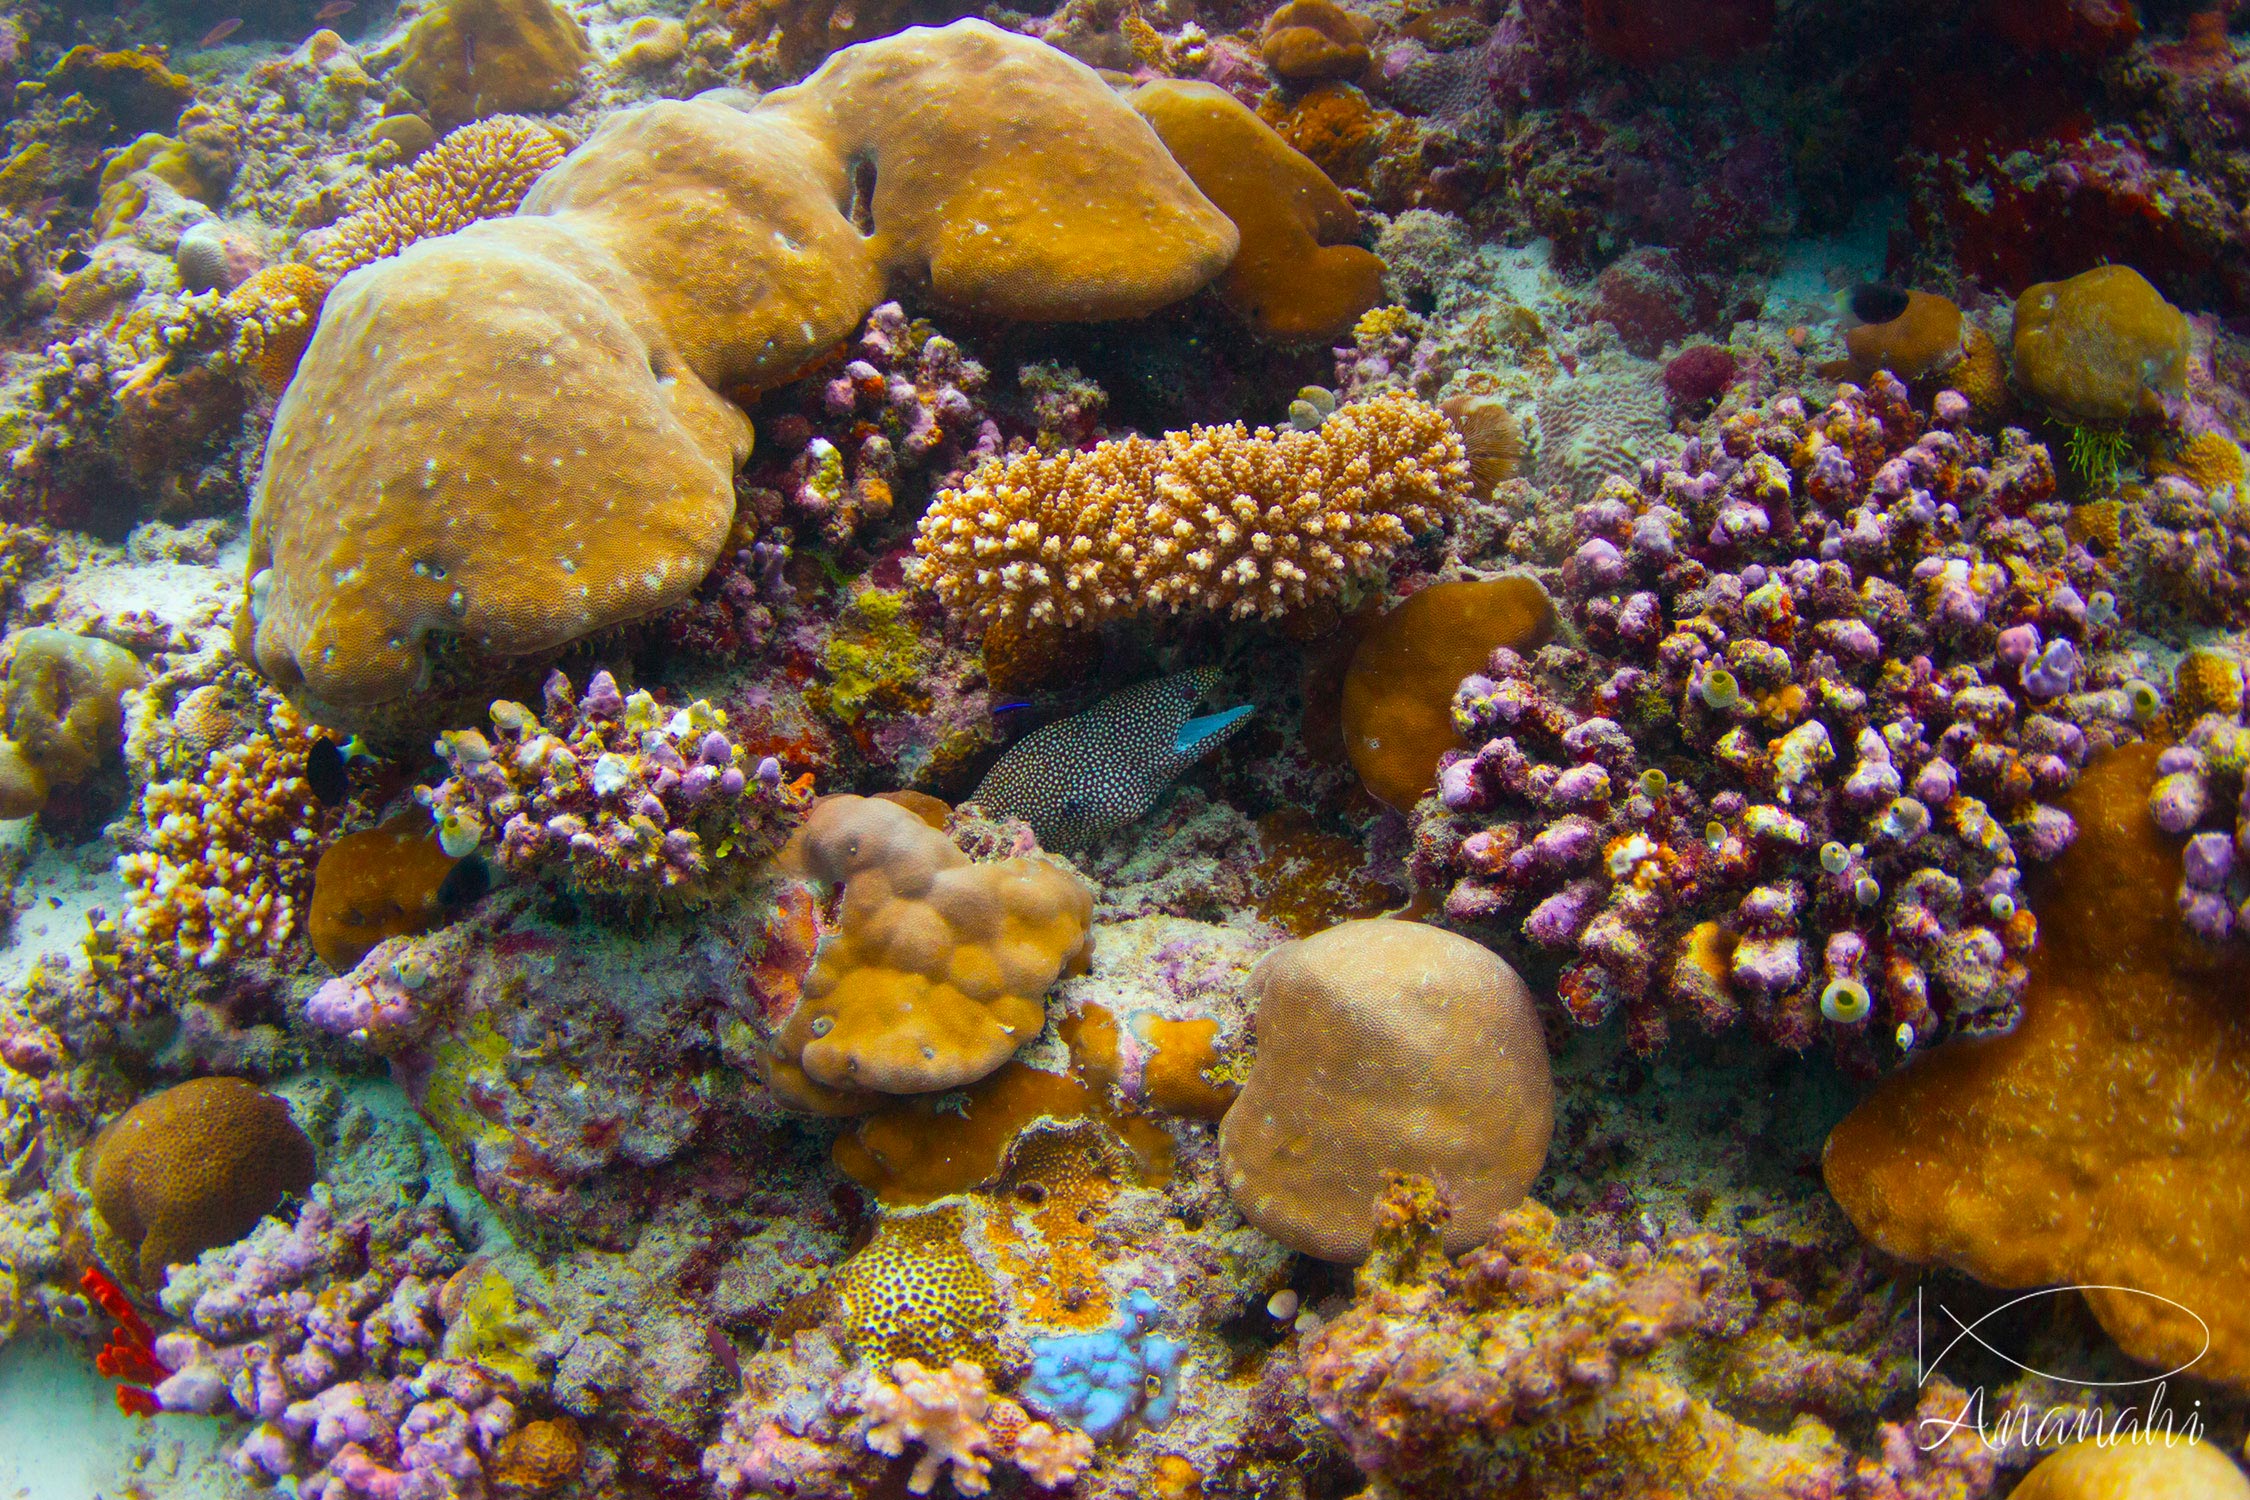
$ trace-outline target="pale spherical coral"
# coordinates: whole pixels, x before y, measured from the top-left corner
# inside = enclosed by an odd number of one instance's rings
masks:
[[[1348,582],[1379,572],[1417,533],[1435,528],[1464,506],[1470,466],[1461,437],[1439,409],[1402,394],[1388,393],[1338,410],[1312,432],[1250,430],[1239,424],[1103,443],[1087,452],[991,459],[933,502],[917,534],[921,578],[955,614],[982,621],[1085,626],[1153,609],[1273,618],[1334,598]]]

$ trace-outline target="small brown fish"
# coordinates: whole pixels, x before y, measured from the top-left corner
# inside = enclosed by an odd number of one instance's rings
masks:
[[[236,32],[244,23],[240,17],[231,17],[217,23],[197,44],[198,49],[207,49],[218,45]]]
[[[354,0],[328,0],[314,14],[313,18],[316,22],[324,24],[337,20],[352,11],[355,7]]]

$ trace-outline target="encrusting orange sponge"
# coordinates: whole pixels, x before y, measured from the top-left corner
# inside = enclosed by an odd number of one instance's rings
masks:
[[[418,808],[377,828],[341,837],[323,853],[315,869],[306,934],[317,955],[339,974],[349,972],[370,949],[387,938],[423,931],[435,924],[442,914],[439,889],[458,861],[442,852],[429,817]]]
[[[773,1042],[767,1071],[769,1086],[784,1104],[811,1112],[841,1116],[868,1111],[884,1096],[961,1088],[995,1071],[1045,1026],[1044,993],[1065,973],[1083,972],[1091,956],[1092,896],[1084,884],[1060,866],[1030,856],[973,865],[945,835],[897,802],[840,794],[818,803],[778,857],[783,868],[806,879],[844,887],[838,928],[823,944],[802,987],[802,998]]]
[[[1941,1261],[1998,1287],[2082,1284],[2087,1305],[2127,1352],[2162,1369],[2194,1363],[2191,1374],[2250,1391],[2250,1139],[2250,961],[2200,945],[2173,909],[2180,855],[2146,810],[2158,746],[2140,743],[2112,751],[2086,771],[2066,801],[2081,834],[2050,872],[2020,1025],[2008,1035],[1951,1041],[1888,1077],[1831,1133],[1824,1162],[1828,1187],[1862,1233],[1887,1253],[1918,1262]]]

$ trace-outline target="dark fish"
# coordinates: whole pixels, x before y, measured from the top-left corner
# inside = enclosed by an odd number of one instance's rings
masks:
[[[1879,324],[1893,321],[1907,310],[1909,294],[1907,290],[1890,283],[1875,282],[1862,284],[1853,288],[1848,295],[1848,307],[1853,317],[1863,324]]]
[[[441,882],[435,895],[441,908],[452,911],[467,907],[482,899],[490,890],[493,882],[490,866],[484,858],[473,853],[456,863]]]
[[[314,13],[314,21],[321,23],[327,23],[338,19],[347,14],[355,8],[354,0],[329,0]]]
[[[218,45],[236,32],[245,23],[238,16],[219,21],[197,44],[198,49],[207,49]]]
[[[1011,701],[995,704],[992,709],[993,714],[1003,714],[1022,710],[1032,706],[1030,700],[1011,700]]]
[[[305,776],[316,797],[323,805],[334,806],[344,801],[349,796],[349,780],[344,749],[332,740],[319,739],[308,749]]]

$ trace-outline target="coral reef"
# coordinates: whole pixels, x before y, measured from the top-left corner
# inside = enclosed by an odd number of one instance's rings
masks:
[[[1214,85],[1165,79],[1136,89],[1129,99],[1201,190],[1237,227],[1242,247],[1215,286],[1222,300],[1260,332],[1284,340],[1330,340],[1346,331],[1381,298],[1382,260],[1353,241],[1362,233],[1359,216],[1346,197],[1313,162],[1292,148],[1259,117]],[[1351,24],[1329,0],[1289,0],[1299,8],[1316,6]],[[1287,32],[1310,32],[1312,27],[1294,26]]]
[[[1555,605],[1535,578],[1515,576],[1437,584],[1419,591],[1373,623],[1354,651],[1342,687],[1343,735],[1351,763],[1372,795],[1403,812],[1435,786],[1439,762],[1446,752],[1467,747],[1454,725],[1450,694],[1494,650],[1536,651],[1554,633]]]
[[[2086,1303],[2126,1351],[2163,1369],[2195,1359],[2199,1377],[2250,1389],[2250,1311],[2233,1291],[2250,1273],[2250,1234],[2241,1197],[2206,1190],[2241,1169],[2250,1145],[2250,1019],[2239,1002],[2246,968],[2241,952],[2204,949],[2177,919],[2171,895],[2177,855],[2143,805],[2159,750],[2142,743],[2116,749],[2090,766],[2066,805],[2083,830],[2043,893],[2045,938],[2033,955],[2022,1021],[2010,1035],[1949,1043],[1888,1078],[1831,1135],[1824,1164],[1829,1188],[1870,1241],[1911,1261],[1943,1260],[1998,1286],[2087,1283]],[[2137,1080],[2172,1080],[2161,1092]]]
[[[2015,303],[2012,359],[2017,382],[2026,393],[2072,421],[2122,422],[2146,410],[2161,410],[2160,397],[2184,392],[2189,341],[2188,319],[2134,269],[2121,265],[2099,267],[2063,282],[2028,286]]]
[[[121,695],[146,683],[146,672],[132,652],[108,641],[51,629],[31,629],[14,637],[4,685],[5,736],[0,738],[0,817],[23,817],[39,812],[54,790],[74,788],[87,781],[119,748],[123,713]]]
[[[370,948],[387,938],[425,930],[439,919],[443,908],[439,892],[458,862],[439,847],[439,832],[418,809],[376,828],[346,835],[327,846],[315,867],[311,898],[306,917],[306,935],[316,955],[338,973],[351,971]]]
[[[2217,1500],[2250,1500],[2250,1478],[2210,1442],[2184,1440],[2129,1443],[2088,1439],[2070,1445],[2041,1462],[2012,1493],[2016,1500],[2122,1500],[2125,1496],[2172,1497]]]
[[[1436,528],[1464,504],[1468,465],[1462,440],[1441,412],[1409,396],[1386,394],[1339,408],[1312,432],[1249,430],[1240,424],[1105,442],[1086,452],[1052,455],[1033,452],[987,461],[933,501],[917,532],[920,578],[959,617],[985,623],[1086,626],[1157,609],[1270,619],[1333,600],[1348,584],[1381,571],[1415,534]]]
[[[1145,312],[1178,300],[1220,272],[1239,244],[1234,229],[1199,195],[1142,122],[1091,71],[1046,46],[968,20],[939,31],[916,29],[839,53],[808,81],[744,111],[716,103],[659,104],[617,115],[539,183],[517,214],[414,245],[338,287],[279,409],[253,509],[247,649],[276,681],[331,706],[378,704],[411,691],[425,668],[425,636],[444,630],[492,657],[540,652],[681,600],[706,576],[733,518],[732,476],[750,450],[748,422],[719,391],[776,384],[813,362],[875,305],[887,276],[925,277],[941,301],[1014,319],[1093,319]],[[844,161],[865,154],[878,164],[872,239],[848,216]],[[1066,171],[1045,157],[1066,143],[1081,159]],[[713,218],[710,191],[738,205]],[[520,368],[521,380],[493,380],[493,368]]]
[[[577,19],[548,0],[441,0],[420,15],[401,39],[396,76],[426,107],[441,130],[503,112],[546,110],[566,101],[578,90],[580,71],[594,59]]]
[[[148,1096],[104,1127],[87,1147],[79,1167],[102,1224],[116,1244],[123,1269],[151,1295],[164,1285],[168,1268],[244,1237],[288,1195],[309,1190],[316,1171],[314,1149],[281,1100],[238,1079],[215,1077],[188,1081]]]
[[[550,879],[613,910],[702,907],[756,871],[783,842],[810,793],[804,785],[784,785],[780,764],[769,756],[755,762],[729,734],[726,714],[702,700],[667,708],[645,690],[623,695],[611,673],[597,670],[582,697],[559,670],[545,681],[541,713],[506,699],[490,705],[491,738],[474,729],[448,732],[437,743],[450,775],[416,794],[435,820],[444,854],[456,858],[486,847],[503,869],[523,877]]]
[[[1464,937],[1420,924],[1376,919],[1348,922],[1273,950],[1251,971],[1247,990],[1257,1006],[1258,1051],[1249,1078],[1221,1124],[1220,1149],[1229,1195],[1248,1220],[1294,1249],[1332,1261],[1356,1263],[1369,1254],[1377,1200],[1391,1172],[1408,1171],[1432,1177],[1460,1206],[1458,1226],[1445,1237],[1455,1253],[1478,1243],[1492,1221],[1519,1201],[1544,1164],[1553,1121],[1553,1092],[1544,1040],[1529,989],[1502,960]]]
[[[1926,1449],[1902,1437],[1879,1457],[1854,1459],[1829,1426],[1796,1400],[1785,1423],[1760,1422],[1754,1392],[1771,1381],[1873,1393],[1906,1387],[1912,1359],[1881,1345],[1861,1313],[1875,1297],[1864,1269],[1808,1294],[1754,1272],[1737,1242],[1704,1231],[1611,1249],[1584,1243],[1537,1202],[1504,1215],[1487,1245],[1450,1266],[1439,1251],[1446,1210],[1426,1181],[1407,1178],[1382,1200],[1374,1257],[1360,1273],[1354,1305],[1306,1339],[1304,1370],[1314,1410],[1342,1436],[1356,1464],[1392,1494],[1625,1497],[1681,1489],[1712,1496],[1988,1493],[1995,1465],[1973,1431],[1954,1431]],[[1957,1407],[1961,1393],[1940,1380],[1930,1393],[1932,1410]]]
[[[1570,956],[1558,983],[1566,1008],[1590,1025],[1621,1009],[1643,1049],[1661,1044],[1672,1007],[1713,1028],[1747,1017],[1769,1039],[1800,1049],[1824,1034],[1842,1052],[1866,1057],[1877,1039],[1910,1048],[1953,1030],[2004,1030],[2016,1020],[2035,923],[2020,901],[2021,873],[2067,846],[2074,824],[2052,802],[2091,749],[2138,732],[2129,694],[2098,679],[2093,665],[2116,615],[2099,566],[2036,530],[2055,485],[2045,452],[2010,432],[1995,445],[1960,425],[1968,403],[1941,393],[1931,426],[1888,374],[1814,415],[1792,396],[1727,418],[1716,451],[1643,467],[1639,482],[1613,481],[1574,512],[1577,546],[1563,570],[1564,592],[1586,646],[1498,652],[1455,698],[1456,726],[1474,749],[1447,754],[1415,832],[1422,878],[1454,881],[1445,908],[1456,920],[1514,925],[1534,946]]]

